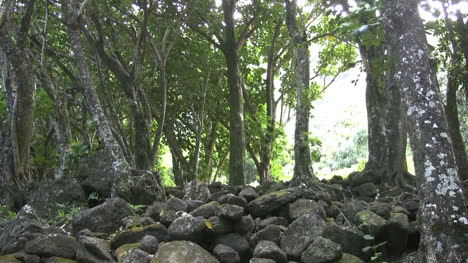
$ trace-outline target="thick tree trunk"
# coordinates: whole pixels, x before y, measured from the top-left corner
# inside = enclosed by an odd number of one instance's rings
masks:
[[[318,180],[313,173],[309,143],[309,128],[310,106],[310,99],[308,95],[309,85],[309,66],[309,54],[307,37],[304,29],[298,28],[296,17],[296,0],[286,0],[286,8],[287,16],[286,23],[294,44],[294,68],[297,92],[296,115],[295,135],[294,156],[295,160],[294,175],[291,181],[292,186],[302,184],[309,185],[314,181]]]
[[[245,185],[245,150],[244,115],[242,89],[242,83],[240,79],[240,75],[237,46],[236,41],[234,27],[234,20],[235,0],[223,0],[222,3],[224,13],[225,31],[225,40],[224,47],[222,48],[227,64],[227,75],[229,91],[230,121],[230,152],[229,175],[229,184],[234,185]]]
[[[396,79],[400,86],[405,108],[408,124],[410,139],[413,151],[420,196],[421,243],[420,250],[421,262],[433,263],[438,262],[463,262],[467,257],[467,212],[461,184],[459,178],[451,141],[448,134],[447,122],[439,93],[437,80],[429,59],[430,53],[427,42],[422,21],[418,13],[418,0],[385,0],[386,9],[384,17],[385,25],[385,33],[390,43],[391,53],[395,62]]]
[[[87,63],[83,47],[81,43],[80,29],[78,19],[79,19],[78,8],[77,4],[75,0],[67,0],[65,9],[66,13],[69,37],[72,51],[73,51],[84,90],[87,107],[92,117],[101,140],[107,153],[112,161],[112,167],[114,175],[114,180],[111,196],[120,196],[126,192],[125,185],[120,184],[120,180],[127,177],[132,173],[129,165],[125,158],[122,150],[113,135],[106,117],[105,116],[95,89]]]

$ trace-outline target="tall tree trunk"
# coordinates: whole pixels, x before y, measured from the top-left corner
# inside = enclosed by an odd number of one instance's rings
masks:
[[[115,196],[126,193],[125,186],[120,184],[118,181],[130,175],[131,171],[130,167],[124,156],[123,152],[113,135],[112,132],[97,95],[96,90],[89,71],[83,46],[82,47],[80,32],[80,25],[79,21],[80,17],[77,4],[75,0],[66,0],[66,5],[65,10],[67,19],[68,33],[72,50],[74,55],[81,78],[86,100],[87,107],[92,117],[101,140],[107,153],[112,161],[113,174],[114,178],[111,195]]]
[[[242,89],[242,83],[240,79],[240,74],[238,56],[238,50],[235,37],[234,22],[235,0],[223,0],[222,3],[224,15],[225,29],[225,39],[224,46],[222,50],[226,59],[227,67],[227,75],[229,91],[230,121],[230,152],[229,175],[229,184],[234,185],[245,185],[245,150],[244,115]]]
[[[391,48],[391,53],[395,62],[396,79],[399,83],[408,121],[410,140],[413,151],[420,198],[421,243],[420,250],[421,262],[433,263],[438,262],[463,262],[467,257],[468,246],[466,240],[467,212],[461,184],[459,178],[452,144],[448,134],[447,122],[439,93],[436,75],[429,60],[430,52],[428,47],[423,24],[418,12],[418,0],[385,0],[386,9],[384,17],[385,33]]]
[[[294,156],[295,160],[294,175],[291,181],[292,186],[302,184],[309,185],[314,181],[318,181],[313,172],[309,143],[309,123],[310,111],[309,84],[310,75],[309,70],[310,65],[309,60],[309,54],[307,37],[304,29],[298,27],[296,19],[296,0],[286,0],[286,12],[287,14],[286,23],[294,44],[294,68],[297,92],[296,115],[295,135]]]

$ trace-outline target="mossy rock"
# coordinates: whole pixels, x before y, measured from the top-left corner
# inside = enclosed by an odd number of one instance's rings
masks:
[[[51,257],[49,258],[43,262],[47,263],[76,263],[77,261],[70,259],[68,259],[60,257]]]
[[[262,196],[248,203],[248,209],[250,213],[251,213],[253,217],[261,217],[265,216],[282,207],[294,201],[299,198],[302,194],[302,190],[299,188],[290,188],[282,190],[273,192]]]
[[[23,262],[17,259],[16,258],[14,254],[8,254],[10,255],[6,255],[0,256],[0,262],[3,263],[20,263]]]
[[[125,255],[134,250],[139,248],[140,247],[140,243],[138,241],[137,243],[125,244],[116,249],[115,254],[118,259],[122,258]]]
[[[364,263],[364,261],[357,257],[351,254],[345,253],[343,253],[342,258],[338,261],[335,263]]]
[[[123,245],[137,242],[146,235],[150,235],[156,237],[160,241],[167,241],[168,235],[168,231],[166,227],[160,223],[151,224],[146,226],[138,227],[134,227],[130,229],[119,232],[111,241],[111,249],[115,249]]]

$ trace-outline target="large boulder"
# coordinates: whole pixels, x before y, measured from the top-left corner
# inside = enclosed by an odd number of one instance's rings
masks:
[[[143,237],[148,235],[153,236],[159,241],[167,241],[169,235],[168,230],[165,226],[160,223],[153,224],[141,227],[136,227],[126,230],[119,232],[111,241],[111,248],[115,249],[125,244],[135,243],[141,240]]]
[[[209,217],[215,216],[215,211],[216,207],[220,204],[216,201],[214,201],[204,204],[190,212],[191,215],[197,217],[197,216],[201,216],[206,219],[211,218]]]
[[[86,228],[94,232],[112,233],[119,229],[122,224],[122,219],[128,216],[135,216],[134,212],[131,206],[127,202],[120,198],[115,197],[108,200],[102,204],[87,210],[82,211],[75,216],[72,221],[72,232],[76,233]]]
[[[81,208],[86,201],[85,194],[79,183],[74,178],[64,178],[62,179],[52,180],[34,181],[27,187],[25,196],[26,198],[26,203],[30,204],[36,211],[38,216],[43,219],[50,220],[54,218],[58,215],[59,211],[69,212],[72,208]]]
[[[234,231],[242,235],[251,233],[254,230],[255,226],[255,222],[250,214],[245,216],[243,216],[240,220],[235,222],[233,226],[234,227]]]
[[[317,202],[313,200],[307,199],[299,199],[289,205],[289,216],[291,220],[294,220],[300,216],[306,214],[311,213],[315,213],[319,215],[323,218],[325,219],[326,217],[325,211],[323,207]]]
[[[322,235],[323,237],[331,240],[336,243],[340,244],[344,253],[352,254],[359,257],[364,260],[368,259],[370,255],[362,251],[363,248],[370,245],[370,241],[366,240],[364,237],[364,233],[355,227],[345,227],[337,224],[333,222],[329,222],[326,227]]]
[[[274,211],[292,202],[300,197],[303,191],[299,188],[289,188],[282,190],[273,192],[262,196],[248,203],[248,209],[250,213],[251,213],[253,217],[262,217],[272,213]]]
[[[279,245],[280,240],[282,232],[282,230],[280,226],[276,225],[270,225],[266,227],[259,231],[251,237],[250,242],[250,244],[251,248],[255,248],[258,244],[260,241],[265,240],[270,241],[278,245]]]
[[[25,205],[18,213],[15,219],[8,223],[0,232],[0,254],[9,254],[14,253],[23,249],[27,242],[44,233],[44,231],[35,211],[30,205]]]
[[[194,217],[188,214],[187,215],[179,217],[171,223],[168,229],[169,235],[172,240],[187,240],[195,242],[199,242],[203,240],[203,238],[206,226],[205,225],[205,219],[202,217]]]
[[[290,224],[285,232],[283,237],[280,242],[281,247],[286,254],[292,259],[299,259],[302,253],[313,241],[316,237],[322,234],[326,226],[326,222],[320,215],[313,213],[301,216],[295,220]]]
[[[306,263],[330,263],[335,262],[340,259],[341,259],[342,255],[342,250],[340,245],[328,239],[318,236],[314,240],[301,255],[301,262]]]
[[[37,255],[41,257],[50,257],[54,256],[66,258],[71,259],[75,257],[79,244],[76,238],[67,235],[59,234],[48,234],[46,235],[41,235],[33,240],[27,243],[25,247],[25,252],[28,254],[32,254]]]
[[[403,213],[392,213],[389,218],[388,223],[384,226],[380,235],[376,237],[376,242],[387,242],[385,245],[387,252],[388,256],[393,257],[399,257],[405,252],[407,248],[409,232],[410,230],[408,216]]]
[[[240,220],[244,213],[244,208],[240,206],[232,204],[223,204],[221,205],[216,207],[215,211],[215,215],[224,218],[234,221],[236,221]]]
[[[255,258],[262,258],[273,259],[275,262],[280,263],[286,263],[287,261],[287,257],[285,253],[278,246],[278,245],[270,241],[262,240],[257,245],[254,250],[253,255]]]
[[[238,252],[241,258],[241,259],[245,259],[250,255],[249,244],[247,238],[237,233],[230,233],[228,234],[219,236],[215,238],[215,242],[214,242],[216,245],[221,244],[228,246],[232,248]]]
[[[244,197],[238,196],[235,195],[230,193],[231,194],[224,195],[219,198],[218,199],[217,201],[221,204],[230,204],[239,206],[243,208],[247,208],[248,201],[247,203],[247,201]]]
[[[79,262],[88,263],[100,262],[105,263],[114,263],[115,261],[110,252],[110,246],[105,240],[97,238],[84,236],[80,236],[79,241],[79,246],[76,253],[76,257]]]
[[[356,214],[356,219],[361,230],[366,233],[371,235],[376,236],[380,235],[381,232],[383,228],[383,227],[389,222],[380,216],[369,210],[362,210]]]
[[[86,195],[93,193],[97,193],[99,197],[104,198],[110,198],[113,179],[112,162],[104,151],[98,151],[87,157],[80,160],[77,172],[77,177]]]
[[[199,182],[195,180],[194,180],[190,182],[184,187],[184,195],[183,199],[186,200],[201,200],[207,202],[211,195],[207,182]]]
[[[172,241],[167,243],[162,244],[151,262],[154,263],[218,263],[220,262],[207,251],[197,244],[190,241]]]
[[[248,186],[246,187],[240,191],[239,196],[245,198],[247,202],[249,202],[259,197],[259,195],[252,187]]]
[[[124,199],[130,203],[134,204],[143,205],[151,205],[154,201],[163,199],[163,190],[158,182],[161,175],[159,172],[155,171],[135,170],[131,170],[131,172],[127,174],[123,174],[114,178],[113,184],[113,188],[115,196]]]

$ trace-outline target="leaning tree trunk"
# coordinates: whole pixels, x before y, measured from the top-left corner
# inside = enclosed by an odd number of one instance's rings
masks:
[[[229,91],[230,121],[230,152],[229,175],[229,185],[245,185],[245,152],[244,115],[242,90],[242,86],[239,67],[238,54],[234,28],[234,20],[235,0],[223,0],[222,3],[224,13],[225,31],[225,42],[222,50],[226,59],[227,67],[227,75]]]
[[[421,262],[433,263],[438,262],[462,262],[467,256],[466,228],[468,224],[466,205],[461,184],[459,178],[451,140],[448,135],[447,122],[439,93],[437,80],[429,59],[430,54],[422,21],[418,13],[418,0],[385,0],[386,9],[384,17],[385,25],[385,33],[390,44],[391,52],[395,62],[396,79],[399,83],[407,117],[410,140],[412,146],[419,189],[420,201],[421,238],[420,255]]]
[[[309,91],[309,69],[310,65],[309,60],[309,54],[307,38],[305,30],[298,27],[296,19],[296,0],[286,0],[286,12],[287,14],[286,23],[294,44],[294,69],[297,93],[296,114],[295,137],[294,156],[295,160],[294,175],[291,181],[292,186],[302,184],[309,185],[314,181],[318,181],[313,173],[309,143],[309,130],[310,104],[310,99],[308,95]]]

